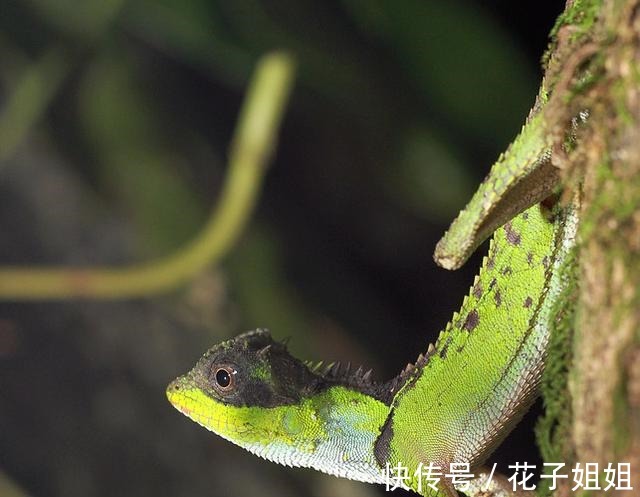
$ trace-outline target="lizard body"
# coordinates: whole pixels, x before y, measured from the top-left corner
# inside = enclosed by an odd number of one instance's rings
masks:
[[[322,369],[297,360],[264,330],[246,333],[210,349],[189,373],[173,381],[167,389],[168,398],[176,408],[206,428],[260,456],[285,465],[311,467],[324,472],[361,481],[385,483],[385,468],[399,464],[409,468],[408,487],[426,496],[457,496],[454,486],[442,479],[436,490],[423,484],[414,472],[422,465],[437,464],[445,474],[451,463],[467,463],[476,470],[521,417],[536,396],[555,306],[566,283],[577,226],[577,209],[572,206],[546,208],[538,203],[555,187],[558,177],[549,160],[550,152],[542,112],[532,118],[505,154],[498,160],[482,186],[437,247],[436,259],[446,267],[458,267],[484,238],[500,224],[506,223],[496,230],[481,269],[461,307],[427,352],[388,382],[373,382],[368,373],[335,365]]]

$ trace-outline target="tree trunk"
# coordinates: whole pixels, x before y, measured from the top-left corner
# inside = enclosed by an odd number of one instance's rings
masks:
[[[568,318],[573,324],[572,346],[560,338],[551,352],[549,373],[545,385],[545,403],[559,412],[553,423],[547,418],[539,428],[542,452],[547,462],[565,462],[569,479],[561,480],[556,495],[570,495],[576,483],[570,470],[578,464],[598,463],[601,490],[595,490],[591,495],[604,494],[606,467],[618,468],[618,463],[629,463],[632,491],[610,489],[605,495],[637,495],[640,491],[640,0],[569,0],[553,32],[553,40],[546,63],[545,85],[550,92],[552,122],[558,130],[557,164],[562,170],[566,190],[575,190],[577,184],[583,191],[575,311],[565,312],[559,321],[561,332]],[[558,361],[566,360],[567,382],[561,377]],[[576,124],[575,117],[588,110],[586,124]],[[574,129],[568,146],[566,129]],[[560,388],[565,381],[567,390]]]

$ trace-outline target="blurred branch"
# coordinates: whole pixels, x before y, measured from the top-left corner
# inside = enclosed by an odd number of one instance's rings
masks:
[[[3,161],[11,156],[16,147],[21,143],[27,133],[46,110],[68,72],[69,64],[66,60],[60,48],[53,48],[46,51],[44,55],[37,61],[27,66],[21,78],[17,83],[14,91],[9,95],[4,109],[0,116],[0,168]]]
[[[231,144],[228,171],[219,202],[201,232],[188,245],[169,256],[154,262],[138,264],[122,268],[40,268],[0,268],[0,299],[62,299],[75,297],[88,298],[123,298],[147,295],[175,288],[208,266],[218,261],[236,241],[255,205],[267,165],[275,144],[277,131],[292,84],[294,69],[292,59],[281,53],[274,53],[266,56],[260,61],[250,85]]]

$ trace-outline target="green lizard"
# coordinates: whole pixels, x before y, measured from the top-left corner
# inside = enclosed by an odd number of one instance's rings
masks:
[[[443,476],[435,486],[424,482],[422,470],[431,463],[444,476],[454,463],[468,463],[471,471],[476,471],[529,407],[537,393],[556,302],[561,298],[570,271],[577,224],[577,208],[557,205],[548,208],[538,203],[551,194],[559,177],[550,162],[551,148],[542,111],[531,118],[518,137],[494,165],[486,180],[437,246],[435,260],[447,268],[459,267],[478,244],[497,228],[480,271],[460,309],[426,352],[389,382],[374,382],[369,373],[336,364],[324,368],[304,363],[289,354],[284,344],[274,341],[265,329],[246,333],[211,348],[188,373],[172,382],[167,389],[168,400],[180,411],[209,430],[261,457],[286,465],[307,467],[355,480],[380,483],[388,482],[390,468],[407,468],[406,486],[426,496],[457,496],[454,485]],[[466,491],[470,496],[481,491],[477,482]]]

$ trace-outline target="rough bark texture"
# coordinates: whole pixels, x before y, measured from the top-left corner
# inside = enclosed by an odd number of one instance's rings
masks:
[[[633,495],[640,490],[640,2],[636,0],[570,0],[555,29],[545,80],[551,95],[553,122],[557,126],[559,146],[563,141],[571,119],[584,109],[589,111],[588,123],[577,127],[575,144],[570,151],[558,153],[557,163],[563,170],[566,189],[571,190],[581,182],[583,194],[577,294],[572,353],[563,356],[568,362],[568,396],[563,400],[563,388],[550,388],[562,382],[562,367],[552,366],[552,379],[548,377],[545,392],[547,404],[557,410],[562,405],[552,434],[547,423],[540,438],[545,459],[554,458],[572,468],[577,463],[598,463],[601,471],[610,463],[629,462],[633,491],[608,491],[605,495]],[[569,495],[574,484],[570,475],[555,495]],[[562,360],[562,355],[552,355],[551,360]],[[595,491],[588,495],[598,495],[605,492]]]

